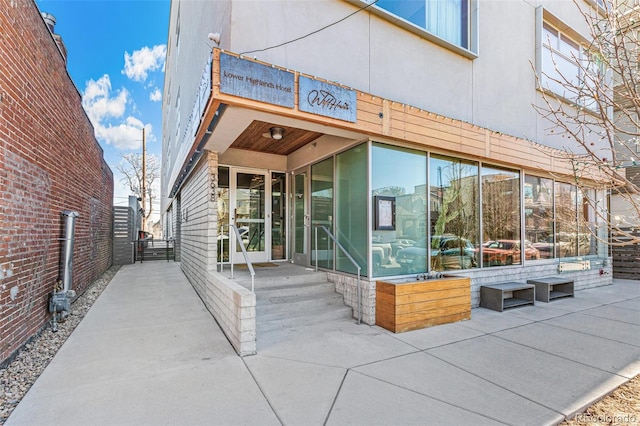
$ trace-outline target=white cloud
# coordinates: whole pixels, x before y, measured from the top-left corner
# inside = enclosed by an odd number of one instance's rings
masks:
[[[157,45],[152,48],[146,46],[129,54],[129,52],[125,52],[124,56],[125,62],[125,69],[121,72],[134,81],[143,82],[145,81],[150,71],[155,71],[163,68],[166,55],[166,45]]]
[[[121,150],[128,150],[139,149],[142,144],[142,127],[146,128],[147,135],[152,138],[152,128],[150,124],[145,125],[141,120],[131,116],[125,116],[126,108],[130,97],[129,92],[125,89],[113,92],[109,76],[105,74],[97,81],[89,80],[83,93],[82,104],[94,127],[96,137],[99,141],[113,146]]]
[[[157,102],[162,100],[162,94],[160,90],[156,87],[150,94],[150,95],[149,99],[152,101]]]
[[[137,150],[141,148],[142,144],[142,124],[139,120],[129,117],[125,122],[113,125],[111,124],[104,125],[96,128],[96,136],[99,140],[103,140],[121,150]],[[151,129],[151,125],[146,126],[146,132],[149,133]]]
[[[106,74],[96,81],[91,79],[86,84],[82,102],[83,106],[94,126],[106,118],[117,118],[123,115],[129,98],[129,94],[127,90],[123,89],[115,93],[113,98],[111,92],[111,84],[109,76]]]

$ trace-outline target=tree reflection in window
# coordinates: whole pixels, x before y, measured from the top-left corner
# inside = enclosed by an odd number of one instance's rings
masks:
[[[431,270],[436,271],[455,269],[466,269],[478,266],[476,249],[479,244],[479,237],[478,232],[479,226],[478,167],[476,163],[440,156],[431,156],[430,164],[431,250]]]

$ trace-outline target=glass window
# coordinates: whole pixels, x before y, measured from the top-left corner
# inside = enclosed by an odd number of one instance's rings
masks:
[[[526,255],[526,259],[548,259],[554,257],[554,250],[553,240],[554,236],[553,223],[553,180],[535,176],[525,175],[524,194],[525,232],[525,243],[528,247],[530,254]]]
[[[337,155],[336,164],[336,238],[360,266],[362,275],[367,275],[367,202],[367,163],[368,159],[367,150],[367,145],[363,144]],[[356,274],[358,270],[340,249],[336,254],[336,270]]]
[[[561,258],[577,256],[578,252],[578,220],[577,202],[578,192],[575,186],[567,183],[555,182],[555,212],[556,220],[555,251],[556,257]]]
[[[395,201],[395,229],[376,229],[375,223],[372,235],[372,263],[374,276],[386,276],[407,273],[420,273],[427,272],[427,255],[426,232],[427,214],[426,210],[427,196],[427,153],[379,144],[372,144],[372,170],[371,174],[372,186],[372,201],[377,196],[392,197]]]
[[[266,176],[261,174],[236,172],[236,179],[235,207],[234,220],[247,252],[260,252],[265,250],[265,218]],[[236,244],[236,251],[241,252],[240,244]],[[233,233],[230,233],[233,240]]]
[[[520,242],[521,238],[520,199],[520,175],[518,171],[489,167],[482,167],[482,206],[483,240],[483,266],[493,266],[518,264],[522,262]]]
[[[458,159],[439,156],[431,156],[429,164],[430,211],[430,247],[431,271],[437,271],[474,268],[478,266],[477,255],[477,248],[479,244],[479,210],[478,167],[477,163],[462,161]]]
[[[319,163],[315,164],[311,167],[312,182],[311,183],[311,205],[312,247],[311,251],[312,255],[311,261],[314,265],[317,258],[318,266],[329,269],[333,269],[333,243],[324,230],[318,229],[317,251],[315,242],[316,227],[323,226],[333,234],[333,156]]]
[[[286,204],[287,200],[286,193],[286,173],[273,172],[271,176],[271,196],[272,200],[271,207],[272,212],[271,219],[271,233],[272,237],[271,260],[280,260],[285,259],[286,223]]]
[[[549,23],[545,21],[542,25],[542,54],[540,68],[540,81],[542,88],[549,90],[565,99],[582,105],[593,111],[598,111],[598,104],[595,100],[593,94],[604,89],[607,74],[605,63],[599,56],[580,46],[580,44]]]
[[[579,191],[579,201],[581,204],[581,213],[579,216],[578,231],[578,256],[597,255],[597,227],[596,214],[594,202],[596,198],[596,191],[591,189]]]
[[[470,24],[469,13],[470,4],[469,0],[379,0],[375,5],[407,21],[452,44],[468,49],[470,48],[469,31]]]
[[[225,262],[229,261],[229,227],[228,229],[229,221],[229,167],[218,167],[218,185],[216,189],[217,207],[217,239],[219,246],[217,252],[217,258],[218,262]]]

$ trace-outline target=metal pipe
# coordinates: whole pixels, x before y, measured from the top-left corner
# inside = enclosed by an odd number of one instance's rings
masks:
[[[60,274],[63,285],[63,291],[66,292],[71,290],[72,283],[73,261],[74,242],[75,222],[76,218],[80,216],[78,212],[64,210],[62,214],[65,218],[64,233],[62,253],[61,271]]]

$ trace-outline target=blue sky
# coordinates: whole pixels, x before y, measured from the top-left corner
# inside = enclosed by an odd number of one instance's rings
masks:
[[[170,2],[166,0],[35,0],[40,11],[52,14],[56,19],[55,33],[60,34],[68,52],[68,71],[83,99],[83,105],[95,129],[96,137],[104,150],[104,156],[114,173],[114,204],[126,204],[126,198],[130,192],[120,181],[121,177],[115,167],[124,153],[141,152],[142,140],[142,127],[146,129],[147,152],[161,158],[162,124],[162,96]],[[157,213],[159,204],[153,207]]]

